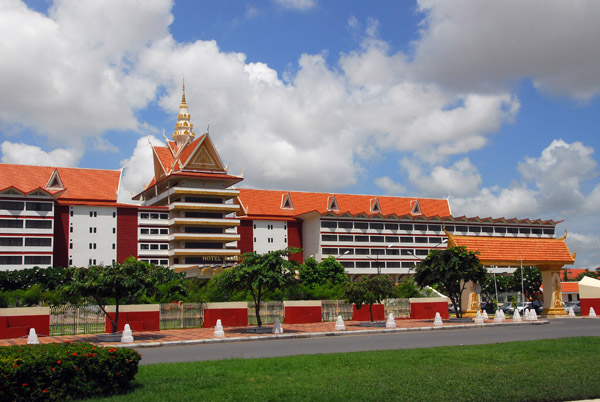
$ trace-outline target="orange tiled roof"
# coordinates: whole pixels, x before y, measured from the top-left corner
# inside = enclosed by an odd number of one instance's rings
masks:
[[[383,216],[395,214],[399,216],[411,214],[415,199],[418,200],[421,211],[424,216],[451,216],[447,199],[436,199],[401,197],[343,194],[281,191],[273,190],[239,189],[240,193],[239,200],[243,205],[249,216],[269,216],[273,217],[282,216],[292,217],[311,212],[324,213],[334,212],[339,215],[346,213],[353,215],[363,214],[372,215],[377,214],[371,210],[375,199],[377,199]],[[289,194],[293,209],[281,208],[284,199]],[[328,208],[334,196],[338,209],[330,212]]]
[[[166,174],[168,174],[174,161],[173,157],[169,148],[165,147],[157,147],[159,146],[153,147],[153,148]]]
[[[485,264],[498,265],[506,264],[511,265],[519,265],[521,261],[526,265],[548,264],[557,265],[572,264],[575,256],[571,254],[563,238],[559,239],[551,238],[517,238],[482,236],[467,236],[449,235],[449,247],[456,246],[464,246],[471,251],[480,251],[479,258],[481,262]]]
[[[579,283],[577,282],[561,282],[561,290],[564,294],[564,292],[573,293],[578,293],[579,291]]]
[[[580,269],[568,268],[564,268],[563,271],[565,271],[566,269],[567,274],[567,278],[572,279],[576,279],[578,275],[579,275],[585,272],[587,270],[585,269]],[[563,277],[564,273],[561,273],[561,278]]]
[[[116,202],[121,174],[121,170],[106,170],[25,165],[0,164],[0,191],[12,187],[26,194],[40,188],[51,194],[56,194],[60,200],[82,200],[93,201]],[[45,188],[56,169],[65,190]]]

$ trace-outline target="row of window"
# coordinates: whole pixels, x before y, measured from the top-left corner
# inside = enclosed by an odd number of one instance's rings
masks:
[[[143,250],[168,250],[168,244],[166,243],[140,243],[140,249]]]
[[[378,261],[380,262],[372,261],[341,261],[342,266],[345,268],[374,268],[378,269],[393,268],[414,268],[415,265],[414,262],[404,261]]]
[[[160,219],[165,220],[169,218],[168,213],[140,213],[140,219]]]
[[[404,248],[400,249],[396,248],[332,248],[326,247],[322,249],[322,254],[327,255],[364,255],[368,256],[373,255],[382,255],[395,256],[399,255],[408,256],[427,256],[430,249],[414,249]]]
[[[36,255],[34,256],[24,256],[24,265],[51,265],[51,256],[44,256]],[[23,256],[16,256],[8,255],[10,256],[0,255],[0,265],[23,265]]]
[[[140,261],[141,261],[152,264],[167,267],[169,263],[168,264],[168,260],[162,259],[140,259]]]
[[[140,228],[140,234],[143,235],[168,235],[169,233],[168,228]]]
[[[53,202],[34,202],[30,201],[26,202],[20,201],[10,201],[2,200],[0,203],[0,209],[10,210],[15,211],[21,211],[25,210],[30,211],[53,211]]]
[[[394,243],[418,243],[441,244],[443,238],[439,237],[430,237],[422,236],[418,237],[408,236],[389,236],[373,235],[369,236],[365,235],[334,235],[324,234],[320,236],[323,242],[334,242],[338,241],[343,242],[351,242]]]
[[[321,221],[321,228],[335,229],[338,228],[342,229],[379,230],[389,230],[394,232],[401,231],[419,231],[442,232],[444,228],[440,224],[403,224],[393,223],[371,222],[335,221]],[[451,233],[455,233],[459,232],[466,233],[480,233],[517,234],[554,235],[556,229],[552,228],[545,228],[490,226],[460,225],[445,225],[445,229]]]
[[[0,237],[0,246],[13,247],[20,247],[24,244],[28,247],[48,247],[52,246],[52,238],[46,237],[33,237],[29,238],[17,237]]]
[[[30,220],[16,219],[0,219],[0,228],[23,228],[25,223],[25,227],[31,229],[52,229],[52,220],[50,219],[41,220],[41,219]]]
[[[270,224],[267,225],[267,230],[274,230],[274,225]],[[287,230],[287,223],[284,223],[283,229],[286,230]],[[253,226],[253,229],[257,230],[257,226],[255,223]]]

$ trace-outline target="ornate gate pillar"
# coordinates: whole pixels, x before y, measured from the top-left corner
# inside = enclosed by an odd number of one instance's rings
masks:
[[[477,286],[479,285],[474,285],[472,281],[468,281],[466,285],[464,290],[462,294],[461,303],[462,317],[476,317],[477,312],[480,308],[480,285],[478,289]]]
[[[567,315],[564,309],[560,284],[560,273],[561,267],[538,266],[542,274],[543,295],[544,305],[542,316],[550,318],[554,317]]]

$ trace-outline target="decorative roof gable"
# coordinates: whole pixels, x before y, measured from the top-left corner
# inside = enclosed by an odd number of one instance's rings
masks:
[[[328,198],[327,206],[327,210],[330,211],[339,211],[339,209],[335,195],[333,195]]]
[[[373,198],[375,199],[370,200],[370,212],[373,213],[382,213],[378,198]]]
[[[63,190],[64,188],[63,184],[57,169],[55,169],[47,183],[45,188],[47,189],[58,190]]]
[[[410,202],[411,206],[411,215],[422,215],[422,212],[419,204],[419,200],[414,200]]]
[[[196,170],[226,172],[224,165],[207,133],[200,140],[193,151],[189,155],[183,155],[186,153],[187,149],[182,153],[181,161],[183,170]],[[189,145],[193,147],[193,143]],[[185,160],[184,157],[188,157]]]
[[[281,208],[284,209],[294,209],[291,198],[289,193],[282,195],[282,199]]]

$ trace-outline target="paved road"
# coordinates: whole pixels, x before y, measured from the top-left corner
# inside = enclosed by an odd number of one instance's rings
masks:
[[[512,325],[487,327],[477,327],[470,329],[446,329],[431,331],[416,331],[388,334],[352,335],[312,338],[208,344],[151,348],[143,348],[138,350],[142,355],[141,364],[199,361],[238,358],[258,358],[310,354],[339,353],[361,351],[407,349],[443,346],[471,345],[580,336],[600,336],[600,319],[555,319],[544,325]]]

